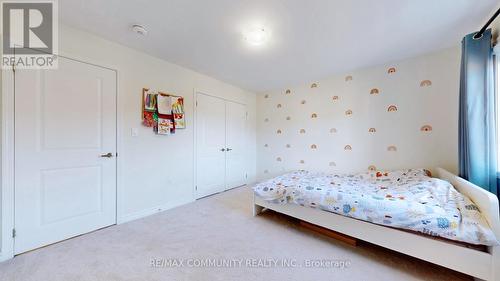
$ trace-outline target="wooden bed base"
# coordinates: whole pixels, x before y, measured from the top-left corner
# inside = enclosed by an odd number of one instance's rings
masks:
[[[254,195],[254,217],[266,208],[334,231],[411,256],[448,268],[461,272],[482,280],[500,281],[500,246],[489,247],[487,252],[480,251],[429,237],[350,218],[329,212],[290,204],[280,205],[267,202]],[[437,168],[437,177],[450,182],[458,191],[467,196],[477,205],[491,226],[498,240],[500,240],[499,201],[495,195],[441,168]]]
[[[357,246],[357,239],[338,232],[319,226],[310,223],[305,221],[300,220],[299,222],[300,226],[322,235],[326,236],[354,247]]]

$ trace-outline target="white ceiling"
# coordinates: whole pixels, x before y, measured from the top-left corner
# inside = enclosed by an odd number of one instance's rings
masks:
[[[287,87],[323,78],[333,74],[345,72],[350,70],[389,62],[452,46],[457,46],[464,35],[479,29],[493,12],[498,4],[496,0],[291,0],[61,0],[59,4],[61,22],[88,31],[108,39],[153,55],[249,90],[259,92]],[[242,31],[254,24],[263,24],[273,33],[268,45],[258,48],[249,46],[242,38]],[[144,24],[150,32],[145,38],[131,32],[130,26],[136,23]]]

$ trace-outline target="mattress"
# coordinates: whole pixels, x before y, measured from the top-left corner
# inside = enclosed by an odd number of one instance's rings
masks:
[[[456,190],[449,182],[428,176],[428,172],[423,169],[406,169],[386,172],[369,172],[353,174],[341,174],[315,173],[301,170],[292,172],[257,184],[254,188],[255,194],[266,201],[278,204],[294,204],[319,209],[381,225],[418,232],[424,234],[476,245],[494,246],[499,244],[493,232],[477,206],[467,197]]]

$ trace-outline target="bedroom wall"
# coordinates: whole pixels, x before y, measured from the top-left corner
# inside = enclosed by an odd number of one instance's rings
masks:
[[[329,78],[300,85],[259,94],[257,100],[258,113],[257,118],[258,179],[268,178],[287,171],[299,169],[346,172],[364,171],[368,169],[391,169],[407,167],[422,167],[429,168],[440,166],[453,172],[457,171],[458,129],[458,104],[460,57],[460,49],[456,47],[419,57],[375,67],[354,71]]]
[[[117,208],[118,222],[123,222],[142,217],[189,202],[194,201],[194,129],[193,125],[194,101],[194,89],[217,96],[246,104],[249,115],[247,135],[247,153],[248,183],[254,182],[256,171],[256,125],[255,120],[256,94],[196,72],[115,43],[103,39],[86,32],[69,27],[60,25],[59,44],[61,55],[118,70],[118,152],[118,191]],[[141,126],[141,93],[144,86],[185,96],[187,130],[177,130],[175,136],[157,136],[151,129]],[[10,249],[11,238],[4,240],[2,249]],[[0,253],[0,259],[10,258],[12,252]],[[136,138],[131,136],[131,128],[137,128],[139,134]],[[3,219],[3,229],[13,229]]]
[[[500,36],[500,16],[493,21],[490,27],[491,27],[493,35],[493,42],[496,44],[498,44]],[[499,7],[497,8],[500,8],[500,4]],[[485,21],[486,22],[487,18]]]
[[[493,37],[492,39],[494,43],[494,44],[498,44],[500,37],[500,16],[499,16],[490,24],[489,28],[491,28]],[[492,9],[492,11],[484,18],[482,22],[485,23],[488,21],[496,10],[500,9],[500,3],[498,4],[497,4],[496,8]]]
[[[255,181],[255,108],[256,98],[255,94],[196,72],[100,38],[82,31],[63,26],[60,35],[60,52],[71,57],[118,69],[119,121],[119,158],[118,218],[120,222],[133,219],[182,204],[193,201],[194,184],[193,123],[194,102],[193,89],[246,104],[249,114],[247,162],[249,182]],[[148,128],[141,126],[141,91],[144,86],[180,95],[185,97],[187,130],[177,130],[174,136],[157,136]],[[131,128],[138,128],[139,137],[131,137]]]

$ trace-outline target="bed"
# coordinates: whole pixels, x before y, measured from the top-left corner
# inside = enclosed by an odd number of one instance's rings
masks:
[[[500,252],[498,242],[500,235],[499,208],[497,197],[465,180],[454,175],[439,167],[436,171],[437,180],[421,174],[425,170],[410,170],[396,171],[390,174],[382,172],[369,172],[364,174],[337,176],[339,175],[319,176],[304,174],[288,175],[292,182],[286,182],[286,177],[261,183],[254,188],[254,216],[266,209],[269,209],[362,240],[424,260],[485,280],[500,280]],[[467,247],[463,244],[486,245],[487,252],[475,247]],[[355,194],[350,191],[367,182],[373,183],[364,187]],[[435,209],[429,210],[430,205],[441,206],[446,212]],[[458,207],[445,205],[452,197]],[[397,211],[405,208],[412,209],[411,213],[406,212],[398,215]],[[307,180],[300,188],[293,188],[303,178]],[[425,182],[431,188],[421,189],[421,182]],[[376,208],[385,209],[382,213],[373,212]],[[333,192],[341,189],[341,197]],[[457,209],[463,209],[463,214],[455,213]],[[327,184],[333,186],[326,193]],[[446,183],[452,188],[446,190]],[[449,238],[460,243],[452,243]],[[310,181],[317,177],[316,182]]]

